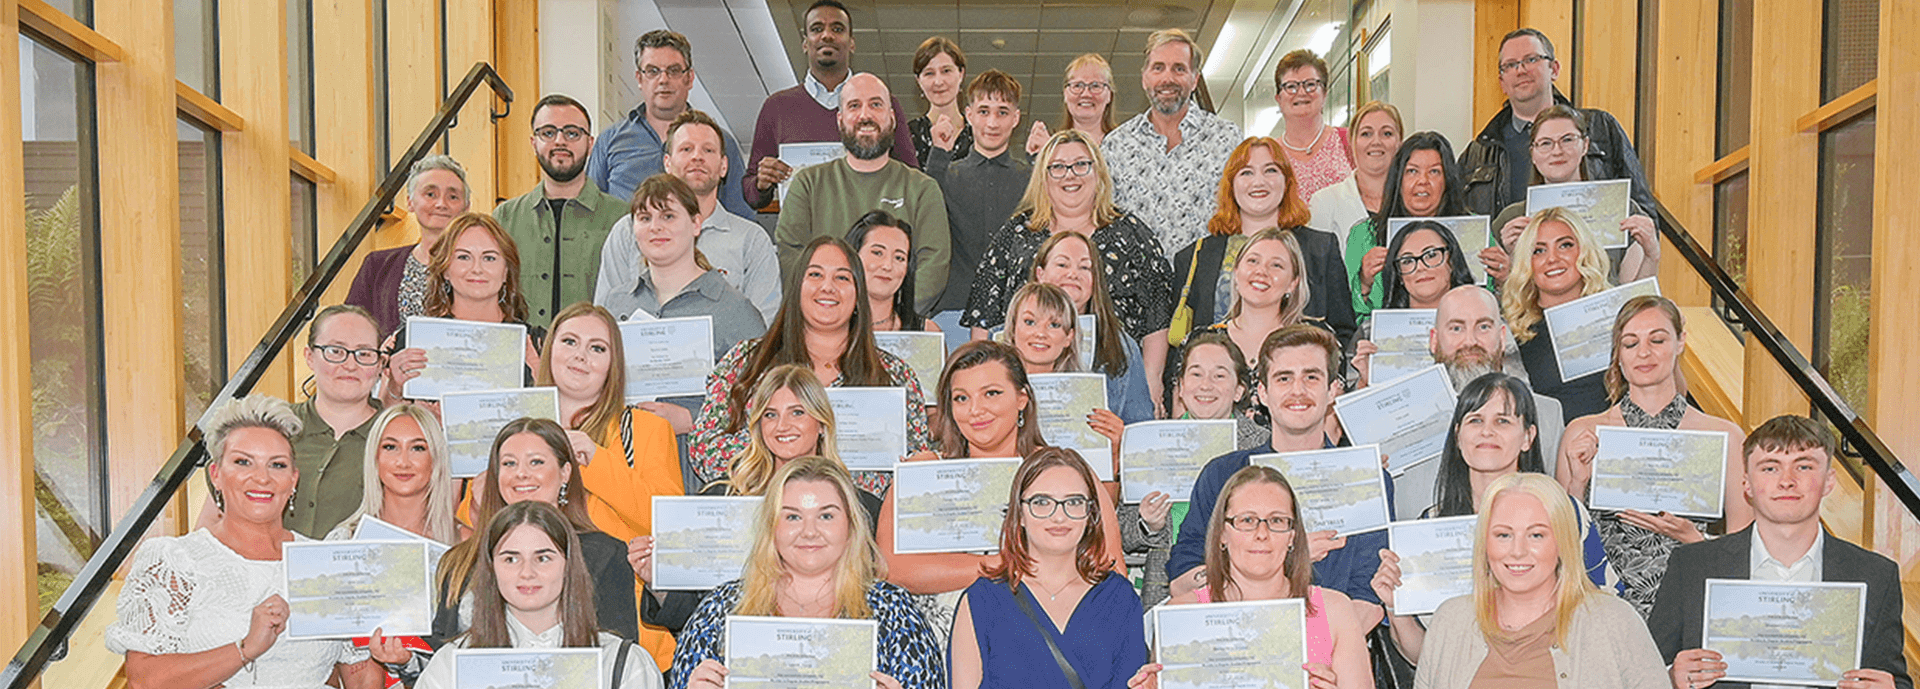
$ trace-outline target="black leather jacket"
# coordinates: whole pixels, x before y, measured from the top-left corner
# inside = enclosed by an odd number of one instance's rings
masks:
[[[1508,204],[1525,201],[1525,189],[1509,189],[1504,132],[1511,126],[1512,112],[1509,103],[1495,115],[1460,155],[1467,205],[1475,214],[1496,215]],[[1589,143],[1584,165],[1589,180],[1630,179],[1634,205],[1650,213],[1655,205],[1645,173],[1630,140],[1618,120],[1604,110],[1579,108],[1587,120]],[[1555,89],[1554,97],[1557,104],[1574,107],[1571,101]]]

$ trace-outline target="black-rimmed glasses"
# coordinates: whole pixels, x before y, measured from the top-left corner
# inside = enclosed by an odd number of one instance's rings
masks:
[[[1288,94],[1297,94],[1302,93],[1311,94],[1320,91],[1324,84],[1320,79],[1306,79],[1308,80],[1288,81],[1279,82],[1279,90]]]
[[[1058,163],[1048,164],[1045,169],[1049,177],[1055,180],[1063,180],[1067,178],[1070,172],[1073,177],[1084,177],[1090,174],[1093,168],[1093,163],[1089,160],[1082,160],[1070,164]]]
[[[550,125],[534,130],[533,134],[543,141],[552,142],[558,137],[563,137],[568,142],[577,142],[588,136],[588,131],[577,126],[555,127]]]
[[[1064,509],[1068,519],[1078,520],[1087,518],[1092,502],[1088,497],[1075,495],[1060,500],[1047,495],[1036,495],[1020,501],[1026,505],[1028,515],[1036,519],[1049,519],[1059,510]]]
[[[1290,533],[1294,527],[1293,518],[1286,516],[1260,517],[1249,514],[1237,515],[1226,520],[1228,525],[1238,531],[1245,532],[1252,532],[1261,526],[1271,533]]]
[[[1446,251],[1444,247],[1434,246],[1417,255],[1403,255],[1395,258],[1395,265],[1400,274],[1409,274],[1417,270],[1417,266],[1438,267],[1444,264],[1446,260]]]
[[[335,345],[320,345],[313,348],[319,351],[323,360],[329,363],[337,364],[345,362],[350,355],[360,366],[374,366],[379,364],[383,355],[380,350],[373,348],[350,349]]]
[[[1509,74],[1524,67],[1532,67],[1539,63],[1552,60],[1553,57],[1536,54],[1519,59],[1502,63],[1498,66],[1501,74]]]

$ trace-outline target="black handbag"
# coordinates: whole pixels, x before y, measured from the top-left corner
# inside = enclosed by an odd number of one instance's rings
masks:
[[[1047,630],[1047,626],[1042,623],[1027,599],[1031,594],[1025,592],[1025,587],[1017,587],[1014,593],[1015,600],[1021,610],[1035,626],[1058,664],[1063,671],[1072,689],[1085,689],[1087,687],[1067,660]]]

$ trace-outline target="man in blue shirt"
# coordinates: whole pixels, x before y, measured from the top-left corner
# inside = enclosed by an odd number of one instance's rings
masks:
[[[586,176],[607,194],[627,202],[642,181],[664,171],[666,133],[676,117],[687,110],[689,94],[695,78],[690,43],[684,35],[661,28],[642,35],[635,43],[636,78],[643,101],[622,120],[606,127],[597,138],[587,162]],[[745,168],[733,137],[724,137],[727,172],[718,190],[721,205],[734,215],[753,220],[755,213],[742,196],[741,181]]]
[[[1341,349],[1333,333],[1313,325],[1297,324],[1271,333],[1260,346],[1255,396],[1269,411],[1272,441],[1265,445],[1224,455],[1210,461],[1201,471],[1192,489],[1187,516],[1180,526],[1167,567],[1173,597],[1203,586],[1206,534],[1219,494],[1230,476],[1249,465],[1251,456],[1322,449],[1335,446],[1324,433],[1334,398],[1336,374],[1340,369]],[[1330,530],[1309,534],[1315,584],[1344,593],[1353,599],[1363,629],[1377,625],[1385,611],[1369,583],[1379,566],[1379,551],[1388,546],[1385,530],[1337,538]],[[1389,506],[1394,498],[1391,478],[1386,481]]]

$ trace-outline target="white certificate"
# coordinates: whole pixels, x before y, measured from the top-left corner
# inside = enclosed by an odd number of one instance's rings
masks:
[[[1080,370],[1087,371],[1093,370],[1094,353],[1097,341],[1097,318],[1092,314],[1083,314],[1076,317],[1077,339],[1076,347]]]
[[[493,442],[506,424],[521,418],[538,418],[559,421],[557,388],[542,387],[463,392],[447,392],[441,399],[451,475],[456,478],[468,478],[484,473],[489,463]]]
[[[709,590],[740,577],[753,541],[751,525],[762,498],[729,496],[653,496],[652,517],[654,543],[651,587],[657,590]]]
[[[895,553],[987,552],[998,551],[1003,521],[1015,472],[1023,461],[1019,458],[1000,459],[951,459],[936,461],[903,462],[895,465],[892,492],[896,513],[894,523]]]
[[[1029,380],[1039,416],[1041,434],[1048,444],[1074,450],[1089,464],[1094,474],[1102,481],[1114,481],[1111,440],[1092,428],[1088,419],[1093,410],[1107,408],[1106,377],[1098,373],[1053,373],[1030,375]]]
[[[826,389],[835,415],[835,437],[840,457],[845,466],[853,470],[889,471],[895,462],[905,457],[908,450],[908,418],[906,389],[899,387],[835,387]]]
[[[1602,510],[1632,509],[1651,514],[1664,511],[1677,515],[1713,520],[1722,517],[1729,436],[1726,432],[1622,428],[1597,426],[1598,449],[1593,459],[1589,507]]]
[[[664,397],[705,395],[707,378],[715,368],[712,316],[689,317],[622,322],[620,326],[626,369],[625,399],[629,402],[652,401]]]
[[[1400,559],[1401,585],[1394,593],[1394,615],[1430,614],[1449,598],[1472,594],[1472,559],[1474,534],[1478,519],[1477,514],[1453,517],[1394,522],[1389,527],[1389,547]]]
[[[1483,284],[1487,282],[1486,268],[1477,258],[1478,252],[1493,245],[1490,230],[1490,217],[1483,215],[1422,218],[1389,218],[1388,223],[1388,244],[1409,224],[1422,221],[1435,222],[1448,228],[1463,252],[1467,264],[1476,284]],[[1394,257],[1388,257],[1387,268],[1394,269]]]
[[[601,687],[602,650],[598,648],[508,649],[495,648],[485,649],[452,648],[445,651],[453,654],[454,674],[453,687],[494,687],[520,689],[568,689]]]
[[[526,327],[520,324],[487,323],[443,318],[411,317],[407,319],[407,348],[423,349],[428,358],[418,377],[408,380],[403,389],[404,398],[437,400],[447,392],[493,390],[522,387],[525,381]]]
[[[1638,296],[1659,294],[1656,278],[1647,278],[1545,309],[1543,313],[1555,350],[1556,360],[1563,382],[1606,370],[1611,358],[1613,321],[1627,301]]]
[[[726,686],[762,689],[839,689],[871,686],[870,674],[877,669],[877,621],[780,617],[756,617],[728,615],[725,624],[725,664],[727,669]]]
[[[1444,366],[1432,364],[1418,372],[1340,396],[1334,403],[1341,423],[1354,444],[1377,444],[1389,460],[1389,473],[1398,476],[1412,466],[1439,457],[1444,449],[1456,398]]]
[[[286,636],[291,640],[368,636],[377,627],[387,636],[428,635],[432,630],[432,584],[426,543],[421,541],[303,541],[283,544],[283,573],[288,609]]]
[[[1702,648],[1719,652],[1727,666],[1723,681],[1836,686],[1843,673],[1860,667],[1867,590],[1865,583],[1849,582],[1784,583],[1742,580],[1706,579]]]
[[[840,141],[828,142],[800,142],[779,144],[777,158],[792,168],[792,173],[797,175],[802,169],[841,158],[846,154],[846,150]],[[780,201],[784,202],[789,182],[783,182],[778,185],[777,193]]]
[[[1391,522],[1378,448],[1375,444],[1312,451],[1257,455],[1250,459],[1251,463],[1273,467],[1289,480],[1300,503],[1300,510],[1307,523],[1295,527],[1315,531],[1332,529],[1342,536],[1383,529]]]
[[[1237,449],[1237,428],[1234,419],[1217,420],[1162,420],[1139,422],[1125,426],[1121,437],[1120,476],[1123,503],[1139,503],[1148,494],[1156,491],[1168,494],[1172,501],[1187,502],[1195,478],[1208,461]]]
[[[932,395],[936,390],[947,353],[944,334],[936,332],[897,331],[874,332],[877,346],[905,361],[913,371],[924,394]]]
[[[1627,246],[1629,237],[1621,225],[1632,209],[1630,180],[1613,180],[1534,185],[1528,188],[1526,209],[1529,215],[1549,207],[1562,207],[1582,219],[1590,235],[1606,248],[1621,248]]]
[[[1370,357],[1370,381],[1375,383],[1392,380],[1416,372],[1433,364],[1434,359],[1429,346],[1431,331],[1436,325],[1436,309],[1376,309],[1371,314],[1371,340],[1379,350]]]
[[[419,535],[369,515],[363,515],[360,519],[351,540],[362,541],[386,540],[391,541],[420,541],[427,544],[427,553],[430,569],[436,571],[439,562],[444,553],[450,549],[449,545]]]
[[[1308,681],[1303,665],[1306,661],[1306,645],[1304,600],[1296,599],[1158,606],[1154,618],[1155,660],[1163,666],[1159,679],[1160,689],[1307,689]]]

